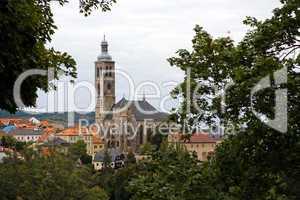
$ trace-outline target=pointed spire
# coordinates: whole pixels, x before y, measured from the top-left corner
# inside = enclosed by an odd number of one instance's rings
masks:
[[[103,39],[101,43],[101,53],[98,57],[99,62],[101,60],[106,60],[111,61],[112,59],[113,58],[109,55],[108,50],[108,42],[106,40],[106,36],[104,33]]]
[[[102,53],[107,53],[108,51],[108,42],[106,41],[106,37],[104,33],[103,41],[101,43],[101,49]]]

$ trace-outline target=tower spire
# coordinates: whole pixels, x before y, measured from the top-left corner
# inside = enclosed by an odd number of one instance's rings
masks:
[[[106,37],[104,34],[103,41],[101,43],[101,52],[104,53],[108,53],[108,42],[106,41]]]
[[[108,50],[108,43],[106,39],[106,35],[104,33],[103,39],[101,43],[101,53],[98,57],[98,60],[107,60],[111,61],[112,59],[113,58],[109,55]]]

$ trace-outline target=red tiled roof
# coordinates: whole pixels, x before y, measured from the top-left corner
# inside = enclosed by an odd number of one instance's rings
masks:
[[[65,129],[57,135],[62,136],[78,136],[79,134],[80,133],[83,135],[91,135],[88,131],[88,129],[86,128],[81,128],[81,132],[80,132],[79,127],[73,127]]]
[[[198,133],[194,133],[196,134],[193,134],[188,142],[189,143],[215,143],[220,139],[215,138],[212,136],[208,134]]]
[[[184,135],[180,134],[177,134],[171,135],[172,139],[176,139],[174,140],[187,143],[215,143],[221,140],[220,139],[220,138],[213,137],[212,135],[205,133],[194,133],[190,138],[189,140],[184,141],[182,136]]]
[[[53,128],[46,128],[41,136],[38,140],[38,142],[43,142],[47,140],[49,136],[56,134],[55,133],[55,129]]]

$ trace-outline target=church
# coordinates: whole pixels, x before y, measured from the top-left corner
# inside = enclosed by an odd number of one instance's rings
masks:
[[[95,76],[96,100],[95,122],[101,126],[109,127],[109,131],[105,133],[100,133],[105,141],[105,146],[108,148],[115,148],[122,152],[137,151],[141,145],[147,143],[156,126],[167,120],[168,114],[159,111],[146,100],[145,96],[140,100],[129,100],[124,97],[116,103],[115,88],[116,88],[115,79],[115,63],[108,52],[108,43],[104,38],[101,44],[101,54],[97,57],[97,61],[95,63]]]

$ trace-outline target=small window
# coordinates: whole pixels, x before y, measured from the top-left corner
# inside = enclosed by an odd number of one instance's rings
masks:
[[[111,84],[109,82],[107,85],[107,89],[110,90],[111,90]]]

